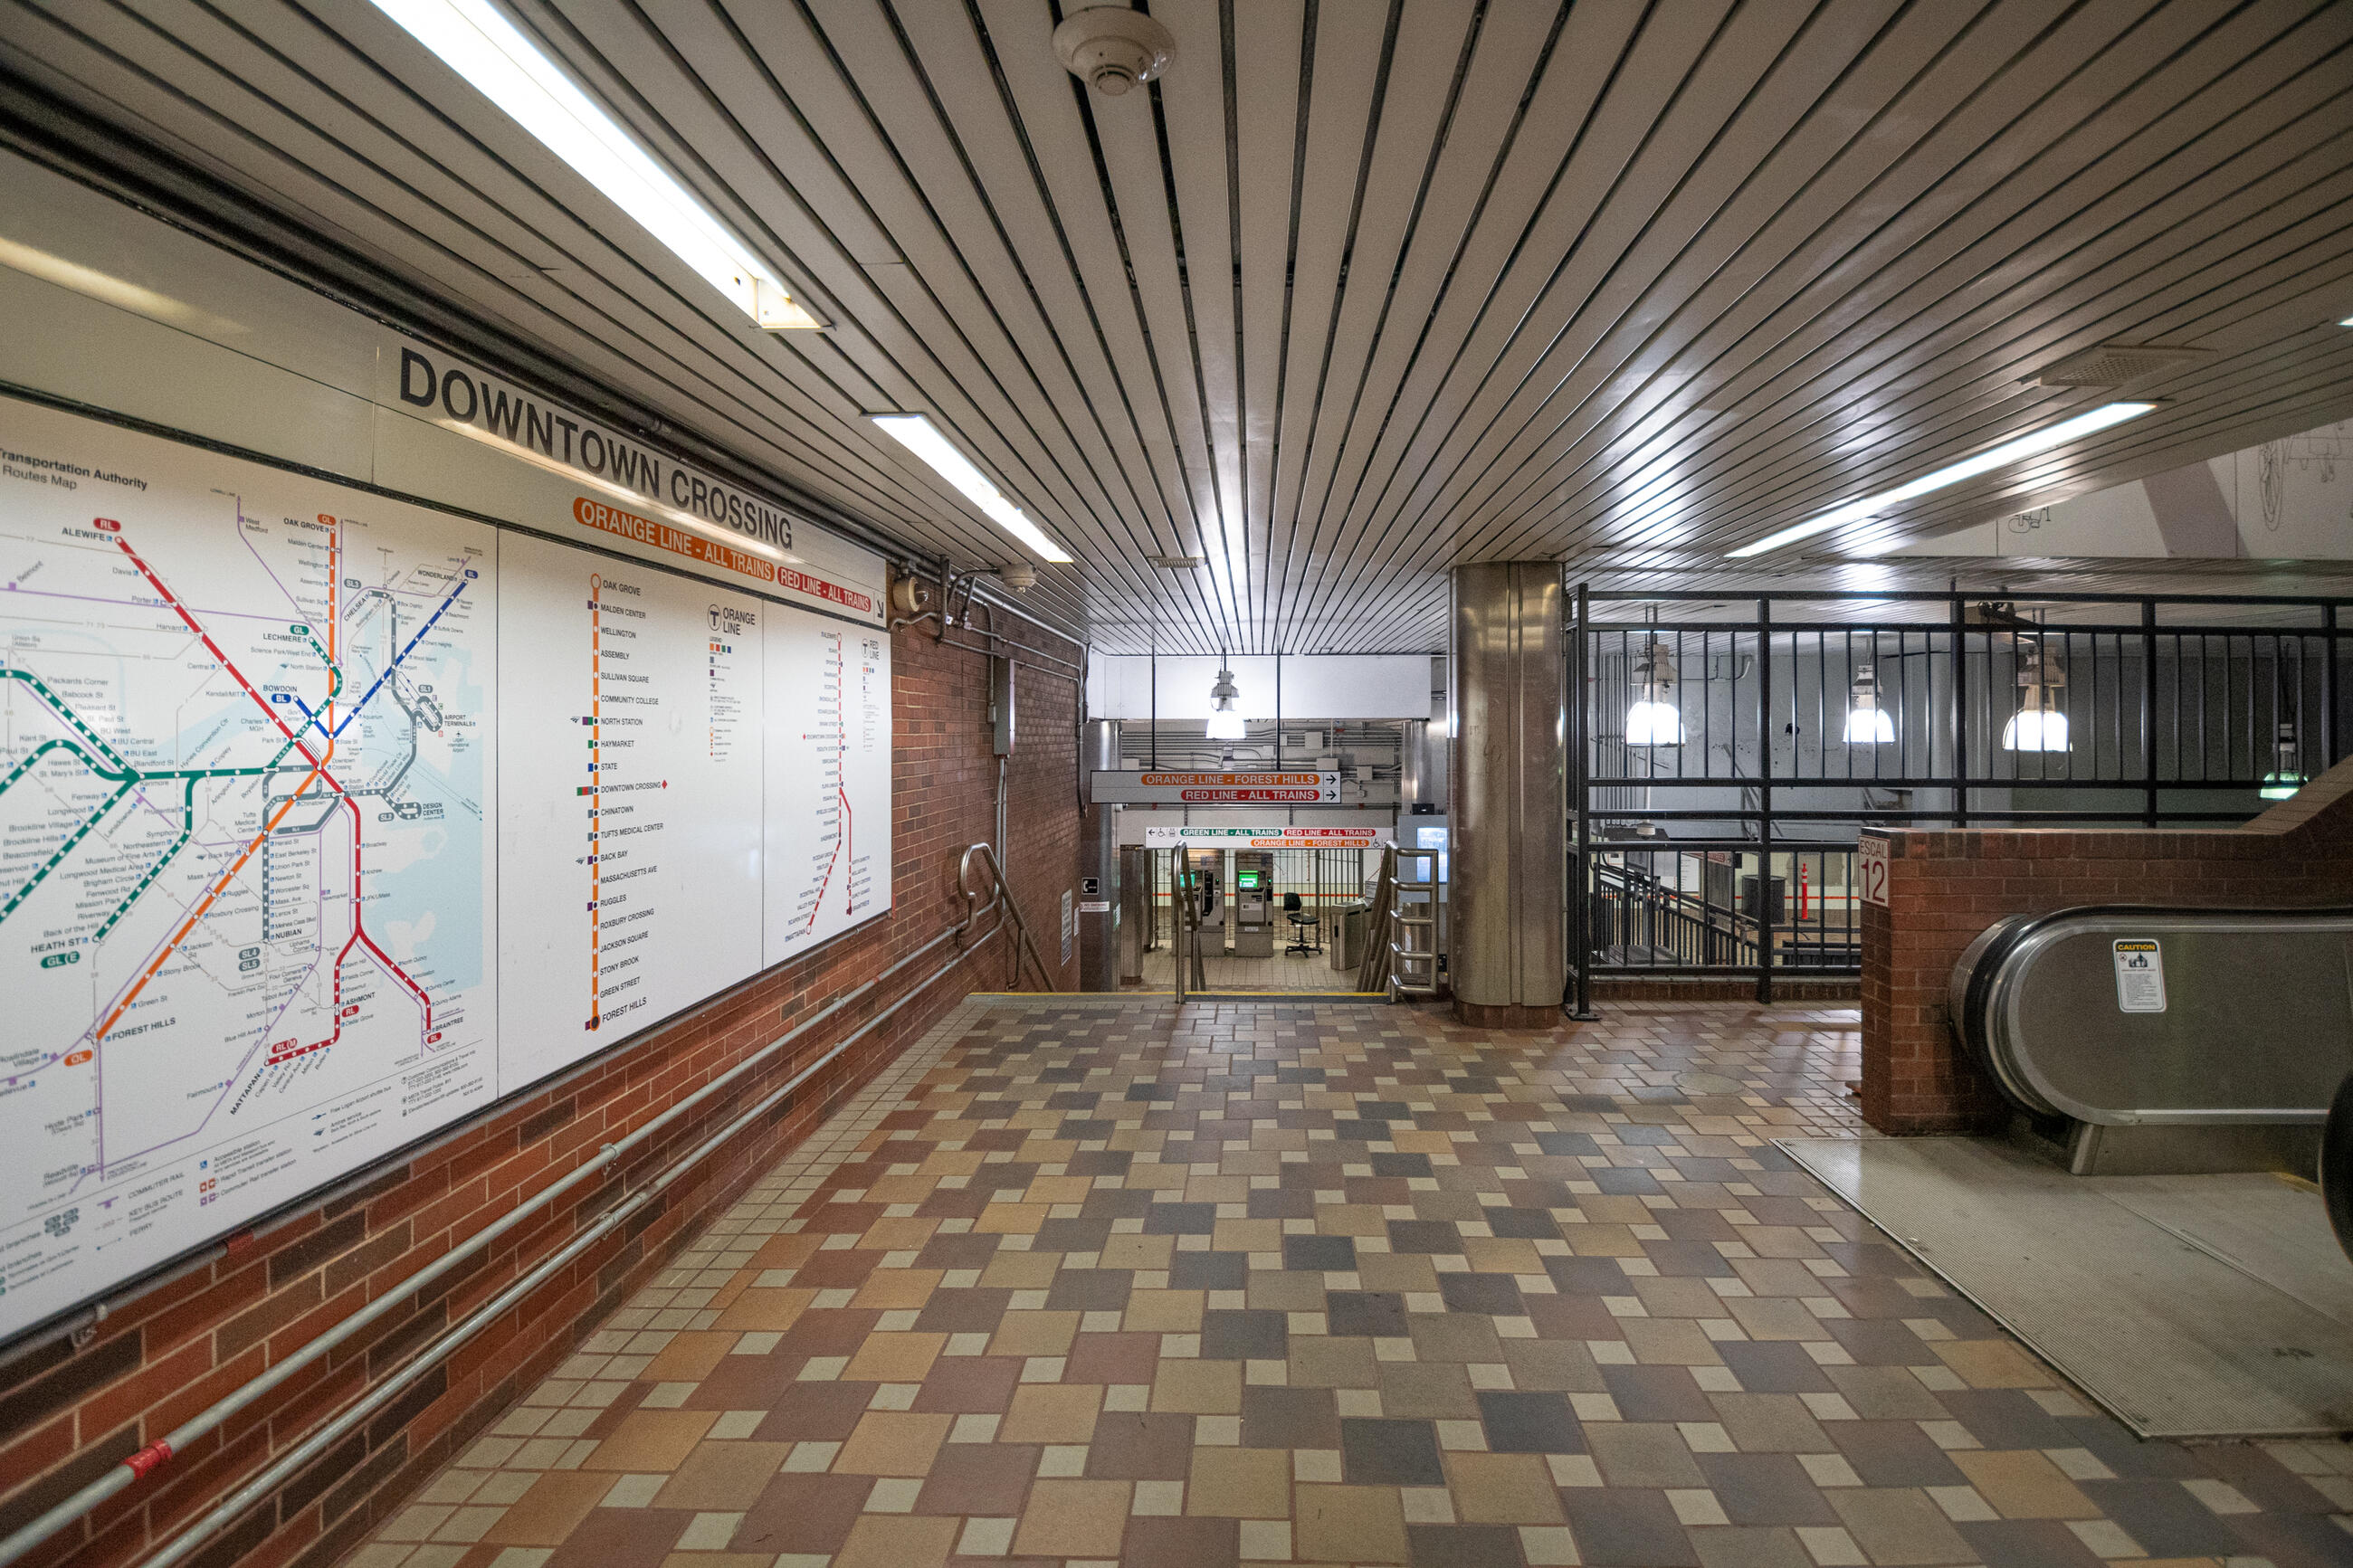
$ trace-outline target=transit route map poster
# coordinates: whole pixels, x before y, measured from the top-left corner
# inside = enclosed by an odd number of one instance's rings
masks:
[[[0,1339],[363,1167],[890,906],[888,645],[878,632],[725,587],[64,413],[0,401]],[[854,814],[880,826],[833,868],[817,865]]]

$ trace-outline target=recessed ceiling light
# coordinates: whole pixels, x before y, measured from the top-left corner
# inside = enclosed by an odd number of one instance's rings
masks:
[[[521,31],[486,0],[375,0],[380,9],[767,331],[814,330],[824,326],[757,258]]]
[[[1192,555],[1156,554],[1145,557],[1151,564],[1164,569],[1177,570],[1198,568],[1207,564],[1207,557]]]
[[[1728,552],[1732,558],[1747,558],[1870,518],[1883,510],[2063,445],[2068,442],[2142,416],[2160,405],[2150,402],[2114,402],[1999,445],[1890,490],[1852,501]]]
[[[1069,563],[1074,559],[997,489],[992,482],[921,414],[872,416],[872,422],[917,456],[993,521],[1050,563]]]

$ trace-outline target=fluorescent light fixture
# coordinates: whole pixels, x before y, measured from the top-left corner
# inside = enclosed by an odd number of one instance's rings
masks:
[[[461,421],[441,417],[435,424],[580,485],[593,488],[645,510],[650,515],[659,517],[745,552],[786,563],[799,563],[803,558],[761,541],[749,538],[579,468],[548,457],[530,447]]]
[[[1211,740],[1241,740],[1246,736],[1245,721],[1238,708],[1239,690],[1230,669],[1221,668],[1211,692],[1212,710],[1208,721],[1206,734]]]
[[[1732,558],[1748,558],[1870,518],[1889,508],[2040,454],[2153,411],[2158,405],[2147,402],[2114,402],[1999,445],[1890,490],[1852,501],[1729,552]]]
[[[874,416],[872,422],[923,461],[984,513],[1050,563],[1070,563],[1073,559],[1016,506],[923,415]]]
[[[810,330],[825,324],[795,301],[788,289],[520,30],[485,0],[375,0],[377,7],[464,79],[765,330]]]
[[[1859,667],[1852,689],[1852,705],[1845,721],[1843,739],[1849,745],[1893,743],[1894,737],[1891,716],[1880,707],[1880,693],[1873,666],[1866,664]]]

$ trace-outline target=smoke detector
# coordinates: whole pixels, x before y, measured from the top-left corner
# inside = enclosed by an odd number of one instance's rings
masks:
[[[1067,69],[1104,95],[1116,97],[1163,74],[1175,58],[1176,41],[1166,27],[1145,14],[1122,5],[1100,5],[1074,12],[1056,28],[1051,39],[1058,58]]]
[[[2031,384],[2045,387],[2110,386],[2122,384],[2149,374],[2211,357],[2213,351],[2185,347],[2111,342],[2093,346],[2057,361],[2031,377]]]
[[[998,566],[995,571],[1005,586],[1017,594],[1026,594],[1038,582],[1038,573],[1035,566],[1026,562],[1009,562]]]

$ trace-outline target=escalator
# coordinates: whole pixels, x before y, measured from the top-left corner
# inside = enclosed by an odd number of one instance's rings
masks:
[[[2325,1122],[2337,1088],[2353,1069],[2353,910],[2243,910],[2094,906],[2006,919],[1987,929],[1961,955],[1950,981],[1951,1019],[1963,1045],[2011,1102],[2031,1115],[2096,1126],[2311,1126]]]

